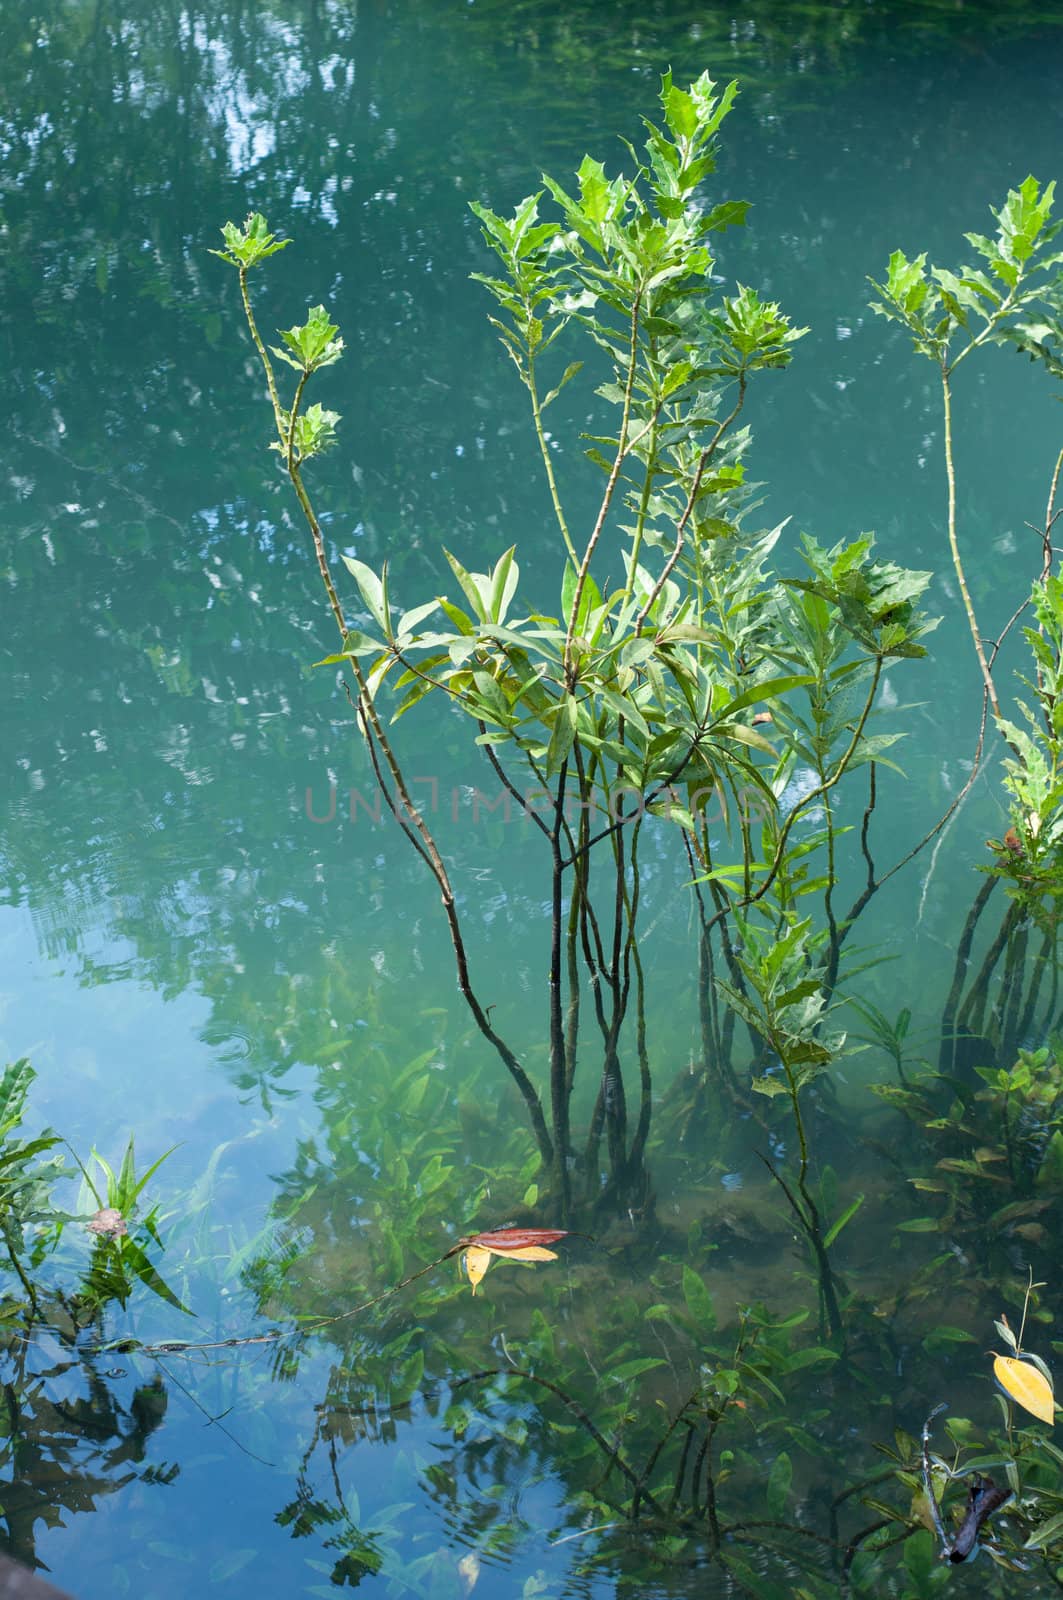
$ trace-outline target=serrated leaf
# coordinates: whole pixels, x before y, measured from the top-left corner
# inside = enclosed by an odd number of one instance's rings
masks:
[[[789,1090],[787,1084],[777,1078],[762,1077],[754,1077],[751,1081],[751,1087],[755,1092],[770,1097],[789,1094]]]

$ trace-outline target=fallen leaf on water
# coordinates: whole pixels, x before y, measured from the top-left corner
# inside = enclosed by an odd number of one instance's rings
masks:
[[[463,1263],[474,1293],[489,1267],[493,1256],[530,1265],[535,1262],[557,1259],[557,1252],[546,1247],[567,1236],[567,1230],[531,1229],[515,1229],[498,1230],[476,1234],[462,1241],[464,1248]]]
[[[1055,1406],[1052,1385],[1041,1371],[1029,1361],[1018,1357],[997,1355],[994,1360],[993,1373],[1003,1389],[1014,1401],[1039,1419],[1050,1425],[1054,1423]]]
[[[548,1246],[567,1236],[568,1230],[513,1228],[478,1233],[461,1241],[467,1248],[475,1246],[487,1249],[496,1254],[511,1254],[529,1247]]]
[[[474,1296],[478,1285],[482,1280],[490,1264],[491,1258],[491,1251],[473,1246],[466,1250],[463,1258],[465,1270],[469,1279]]]

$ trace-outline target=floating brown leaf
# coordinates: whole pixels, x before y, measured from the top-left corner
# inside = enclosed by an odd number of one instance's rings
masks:
[[[567,1236],[567,1230],[533,1229],[513,1228],[480,1233],[463,1240],[464,1251],[463,1262],[474,1293],[489,1267],[493,1256],[530,1265],[535,1262],[557,1259],[557,1252],[546,1247]]]
[[[461,1241],[466,1248],[479,1247],[501,1255],[514,1253],[530,1247],[548,1246],[567,1236],[568,1230],[513,1228],[478,1233]]]

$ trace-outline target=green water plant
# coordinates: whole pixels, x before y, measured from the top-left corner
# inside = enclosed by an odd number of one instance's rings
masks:
[[[916,352],[937,366],[941,386],[942,446],[946,488],[946,531],[950,557],[982,679],[984,711],[970,778],[956,804],[970,791],[981,762],[986,709],[1008,748],[1003,780],[1011,808],[1010,825],[1001,842],[990,841],[996,860],[975,898],[959,940],[953,980],[942,1014],[941,1067],[974,1059],[962,1040],[984,1040],[1006,1060],[1013,1055],[1019,1041],[1039,1032],[1035,1019],[1046,973],[1052,977],[1042,1030],[1053,1025],[1056,993],[1061,867],[1060,714],[1058,708],[1063,621],[1059,580],[1053,573],[1053,540],[1063,449],[1054,461],[1042,526],[1033,530],[1040,543],[1040,571],[1031,593],[989,639],[977,616],[966,574],[955,457],[954,384],[957,371],[991,344],[1015,347],[1057,379],[1063,376],[1059,345],[1063,296],[1063,251],[1055,250],[1063,223],[1052,221],[1055,183],[1041,184],[1031,175],[993,211],[996,235],[965,234],[979,264],[928,268],[925,251],[910,260],[901,249],[891,255],[885,282],[871,281],[879,296],[871,308],[908,331]],[[1028,604],[1036,625],[1023,629],[1034,661],[1019,722],[1005,712],[995,674],[1000,647]],[[1000,925],[970,977],[968,971],[975,935],[996,881],[1006,881],[1009,901]],[[1030,936],[1040,940],[1032,961],[1028,960]]]
[[[52,1194],[53,1186],[66,1174],[62,1155],[52,1155],[61,1137],[49,1128],[29,1139],[19,1134],[35,1072],[25,1057],[6,1066],[0,1078],[0,1226],[5,1252],[32,1315],[40,1313],[40,1287],[35,1275],[47,1254],[56,1247],[65,1214],[56,1207]]]
[[[502,1062],[526,1109],[535,1148],[461,1177],[455,1145],[380,1127],[381,1177],[370,1181],[378,1222],[366,1253],[392,1284],[417,1283],[411,1321],[388,1321],[344,1363],[329,1394],[339,1430],[360,1407],[383,1430],[420,1385],[448,1381],[456,1462],[469,1439],[498,1466],[552,1443],[585,1517],[650,1528],[656,1551],[721,1562],[745,1593],[775,1592],[741,1552],[744,1541],[792,1563],[794,1538],[823,1539],[847,1593],[920,1593],[941,1586],[927,1518],[898,1506],[840,1530],[863,1489],[856,1471],[837,1489],[833,1534],[795,1533],[794,1462],[830,1458],[837,1433],[826,1411],[787,1409],[808,1365],[834,1366],[843,1408],[880,1350],[894,1352],[903,1313],[918,1324],[935,1272],[912,1273],[913,1288],[870,1306],[840,1278],[834,1251],[844,1232],[865,1222],[865,1199],[816,1160],[817,1131],[834,1112],[832,1076],[848,1042],[836,1024],[849,997],[898,1070],[890,1098],[925,1124],[942,1123],[940,1096],[953,1096],[935,1181],[956,1205],[927,1230],[953,1234],[970,1196],[993,1184],[1001,1095],[1007,1184],[1044,1183],[1023,1168],[1037,1135],[1011,1113],[1046,1065],[1017,1052],[1056,1009],[1059,694],[1063,607],[1050,567],[1058,462],[1044,521],[1023,712],[1006,719],[992,676],[1003,635],[983,646],[963,572],[953,441],[953,372],[979,346],[1009,338],[1038,357],[1030,258],[1051,272],[1051,191],[1025,184],[1002,209],[988,277],[934,274],[895,256],[881,303],[940,365],[945,413],[948,539],[991,710],[1008,747],[1003,779],[1012,812],[957,950],[957,992],[944,1005],[942,1048],[968,1036],[1024,1069],[1003,1087],[983,1063],[984,1105],[950,1056],[931,1083],[906,1053],[911,1007],[893,1021],[858,993],[851,932],[880,887],[945,827],[950,811],[887,872],[874,862],[873,825],[901,729],[883,716],[886,667],[922,657],[933,622],[920,609],[931,575],[899,568],[863,533],[828,547],[805,535],[795,576],[772,571],[783,529],[754,528],[746,405],[764,375],[787,366],[799,335],[778,306],[744,285],[719,292],[712,236],[743,221],[744,206],[707,200],[715,140],[734,98],[704,77],[682,90],[665,75],[658,124],[619,176],[588,156],[569,190],[549,177],[509,214],[472,206],[496,266],[480,275],[500,340],[526,393],[555,568],[552,586],[531,591],[514,547],[496,551],[482,572],[445,550],[446,592],[396,599],[389,569],[330,551],[303,469],[338,439],[339,415],[307,399],[308,385],[345,354],[340,329],[321,305],[269,346],[260,333],[248,275],[285,245],[260,215],[225,227],[221,256],[234,267],[273,414],[275,451],[306,521],[340,645],[320,665],[341,670],[380,791],[439,889],[460,988],[474,1027]],[[588,1389],[586,1356],[562,1338],[556,1276],[542,1274],[523,1345],[500,1334],[505,1363],[477,1364],[471,1339],[435,1351],[420,1330],[455,1292],[430,1280],[432,1207],[447,1193],[481,1207],[491,1184],[566,1225],[581,1209],[653,1217],[647,1157],[655,1095],[642,953],[643,853],[651,827],[687,866],[696,920],[699,1059],[668,1110],[690,1148],[731,1115],[760,1130],[820,1303],[816,1344],[790,1340],[807,1313],[780,1320],[749,1308],[718,1334],[709,1290],[687,1260],[653,1305],[627,1292],[598,1319],[594,1343],[609,1351]],[[478,996],[446,853],[412,798],[398,722],[426,702],[453,706],[508,801],[539,791],[530,817],[544,853],[547,987],[540,1040],[513,1042]],[[596,419],[583,443],[599,489],[590,518],[581,515],[549,439],[569,389],[586,381],[580,351],[597,372]],[[984,904],[1002,881],[1011,907],[980,968],[968,969]],[[944,1322],[920,1329],[923,1369],[970,1336]],[[385,1570],[353,1520],[341,1549],[356,1571]],[[596,1082],[584,1127],[574,1110],[593,1038]],[[400,1102],[433,1094],[417,1064],[396,1085]],[[453,1505],[459,1471],[439,1464],[431,1485]],[[893,1465],[922,1482],[922,1454],[905,1443]],[[483,1414],[512,1389],[537,1406],[505,1406],[496,1425]],[[312,1516],[309,1457],[292,1516]],[[863,883],[847,910],[838,887],[855,869]],[[744,1521],[760,1474],[766,1515]],[[326,1312],[301,1324],[324,1330],[345,1317]],[[645,1404],[667,1380],[661,1417]]]
[[[521,1096],[560,1217],[583,1205],[653,1212],[646,1158],[654,1095],[640,936],[645,828],[663,822],[699,884],[703,1072],[734,1086],[733,1022],[720,1016],[716,976],[743,993],[736,915],[781,934],[798,923],[807,896],[821,896],[829,934],[821,986],[834,987],[844,932],[834,912],[836,786],[898,737],[870,728],[884,662],[925,653],[919,599],[929,578],[876,558],[869,535],[826,550],[806,539],[807,577],[780,584],[767,566],[782,529],[750,531],[744,415],[750,388],[786,365],[803,331],[749,285],[718,291],[713,236],[744,221],[746,203],[707,201],[717,135],[736,97],[704,75],[684,90],[664,75],[660,125],[647,121],[644,150],[616,177],[588,155],[570,191],[549,177],[508,216],[473,203],[496,270],[476,275],[494,301],[493,323],[527,393],[557,557],[553,590],[526,596],[514,546],[479,573],[443,551],[455,591],[397,608],[387,570],[344,555],[366,623],[353,629],[302,468],[335,440],[336,414],[306,404],[307,383],[344,353],[339,331],[321,306],[267,349],[250,298],[248,273],[284,245],[260,215],[226,227],[220,256],[237,269],[246,319],[266,379],[278,452],[307,523],[341,647],[320,664],[348,670],[352,703],[378,784],[440,891],[461,993],[483,1038],[496,1050]],[[431,697],[458,707],[503,794],[520,803],[530,783],[540,795],[530,817],[543,845],[548,905],[545,1081],[537,1082],[523,1049],[501,1036],[473,981],[450,871],[427,819],[413,803],[401,753],[379,707],[386,689],[395,695],[394,721]],[[600,417],[585,454],[601,476],[596,508],[586,522],[572,513],[547,440],[544,415],[582,370],[569,347],[582,347],[606,378],[596,388]],[[589,1036],[596,1036],[601,1069],[587,1127],[573,1127],[574,1095]],[[709,799],[735,839],[739,861],[718,861]],[[280,396],[277,360],[298,372],[290,402]],[[766,1044],[748,1017],[754,1056]],[[827,867],[809,870],[817,850]]]

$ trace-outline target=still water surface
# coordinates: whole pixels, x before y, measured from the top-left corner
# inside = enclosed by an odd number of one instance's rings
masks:
[[[765,382],[753,420],[766,526],[787,517],[826,543],[873,528],[893,559],[936,570],[931,609],[944,617],[931,661],[886,687],[910,708],[904,767],[880,823],[883,856],[902,850],[963,785],[974,741],[979,691],[945,554],[933,376],[867,308],[867,281],[896,246],[950,260],[1025,173],[1063,177],[1063,11],[1025,7],[485,3],[83,4],[9,6],[0,84],[4,454],[0,1054],[33,1059],[35,1119],[116,1160],[132,1130],[145,1163],[178,1143],[157,1176],[168,1277],[196,1323],[147,1295],[127,1315],[139,1338],[232,1336],[294,1310],[328,1314],[426,1260],[398,1242],[407,1211],[450,1229],[501,1222],[481,1188],[531,1152],[497,1077],[459,1007],[435,894],[388,821],[346,814],[347,793],[372,786],[337,683],[309,666],[332,643],[306,541],[264,449],[267,422],[230,275],[207,253],[222,222],[258,208],[294,240],[261,288],[263,325],[289,324],[309,300],[326,300],[349,345],[325,398],[343,414],[342,445],[316,475],[332,545],[390,565],[408,604],[439,590],[444,543],[471,565],[515,541],[529,575],[549,571],[543,492],[518,390],[467,275],[487,264],[468,200],[506,207],[590,150],[612,162],[654,104],[659,72],[743,79],[719,163],[719,196],[753,200],[749,230],[720,240],[718,271],[760,287],[810,330],[790,371]],[[137,1436],[135,1399],[155,1367],[120,1357],[99,1368],[111,1409],[52,1433],[3,1498],[11,1548],[79,1597],[331,1594],[339,1582],[402,1595],[610,1594],[629,1576],[660,1595],[695,1592],[683,1563],[643,1573],[636,1550],[584,1534],[531,1401],[495,1403],[471,1430],[446,1425],[448,1360],[430,1355],[428,1391],[366,1417],[358,1370],[365,1352],[339,1335],[306,1343],[296,1363],[266,1350],[165,1366],[166,1424]],[[459,723],[425,717],[411,728],[418,773],[438,781],[440,834],[453,857],[484,997],[542,1067],[543,878],[528,823],[473,816]],[[1000,355],[962,388],[961,503],[976,598],[995,633],[1026,590],[1059,429],[1046,382]],[[978,860],[1003,813],[987,777],[935,860],[879,897],[873,944],[894,959],[869,980],[878,1004],[932,1021]],[[687,1067],[696,1037],[683,866],[663,856],[651,877],[650,1000],[661,1092]],[[492,1278],[473,1302],[447,1264],[429,1334],[497,1364],[536,1306],[530,1275]],[[750,1185],[779,1225],[754,1161],[735,1175],[703,1147],[659,1154],[659,1215],[704,1238]],[[652,1258],[617,1246],[610,1269],[574,1250],[558,1317],[592,1346],[596,1317],[586,1295],[654,1273]],[[792,1302],[794,1260],[749,1245],[710,1278],[721,1321],[737,1296]],[[389,1371],[407,1374],[423,1333],[397,1309],[368,1341]],[[576,503],[590,509],[597,485],[571,447],[557,466]],[[434,1155],[446,1159],[445,1216],[417,1188]],[[86,1383],[78,1368],[51,1378],[50,1401],[73,1405]],[[854,1061],[846,1092],[886,1071],[878,1059]],[[919,1428],[922,1393],[881,1421]],[[565,420],[583,426],[590,395],[574,391]]]

